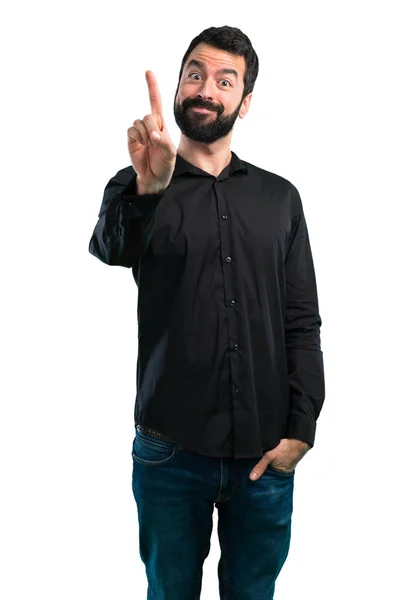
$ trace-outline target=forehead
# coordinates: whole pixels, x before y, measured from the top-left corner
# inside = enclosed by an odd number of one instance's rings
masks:
[[[186,68],[190,61],[190,60],[195,59],[204,63],[207,70],[210,71],[218,70],[222,68],[233,68],[237,70],[242,80],[243,80],[246,66],[245,57],[232,54],[224,50],[218,49],[204,43],[201,43],[193,49],[187,58],[184,67]]]

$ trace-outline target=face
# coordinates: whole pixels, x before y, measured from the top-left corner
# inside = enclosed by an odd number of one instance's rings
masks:
[[[245,60],[243,56],[237,56],[222,50],[214,48],[201,42],[189,55],[184,66],[174,101],[174,113],[176,122],[182,133],[189,138],[196,141],[210,144],[228,135],[238,117],[243,118],[248,110],[252,93],[242,101],[242,97],[244,86]]]

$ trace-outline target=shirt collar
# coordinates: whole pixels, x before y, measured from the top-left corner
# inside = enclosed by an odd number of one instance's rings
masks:
[[[211,174],[190,163],[177,154],[176,159],[175,168],[174,172],[173,177],[176,177],[185,173],[191,173],[197,175],[209,176],[209,177],[213,176]],[[232,151],[231,152],[232,154],[231,161],[223,170],[218,177],[218,179],[225,179],[232,175],[235,171],[243,171],[247,174],[248,170],[244,162]]]

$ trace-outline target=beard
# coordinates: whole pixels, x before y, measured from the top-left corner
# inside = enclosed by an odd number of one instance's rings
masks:
[[[174,107],[174,115],[177,124],[182,133],[187,137],[195,141],[210,144],[228,135],[233,127],[239,113],[241,107],[242,101],[232,114],[224,115],[224,110],[222,106],[216,106],[199,98],[186,98],[181,104],[177,104],[175,96]],[[209,113],[204,113],[191,110],[191,107],[205,108],[213,111]]]

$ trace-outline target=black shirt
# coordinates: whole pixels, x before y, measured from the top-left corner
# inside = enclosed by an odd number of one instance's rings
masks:
[[[241,160],[232,151],[231,163],[216,177],[189,163],[178,154],[173,177],[167,189],[161,194],[136,195],[136,174],[132,166],[121,169],[106,185],[97,223],[89,244],[89,252],[105,263],[131,268],[138,290],[138,355],[136,375],[135,423],[158,431],[191,451],[214,457],[256,458],[277,445],[283,437],[300,439],[314,445],[316,422],[325,399],[323,357],[320,345],[320,319],[314,267],[302,202],[296,187],[283,177]]]

